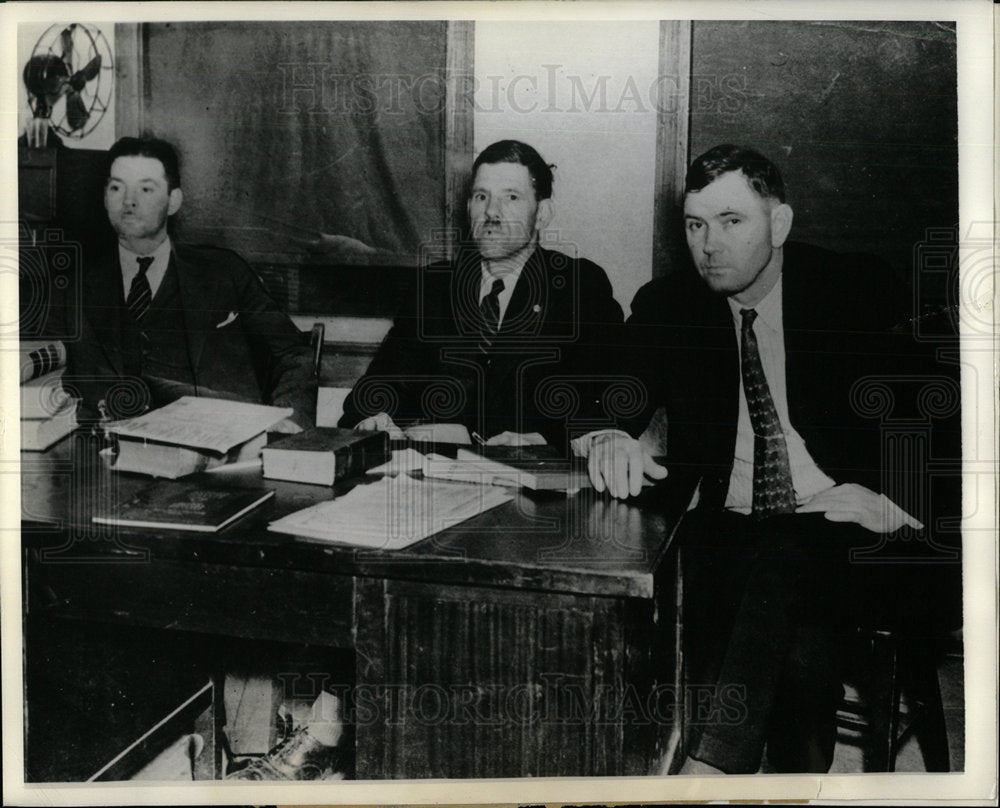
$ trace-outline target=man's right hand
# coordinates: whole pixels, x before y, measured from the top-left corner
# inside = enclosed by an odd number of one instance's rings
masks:
[[[376,415],[366,418],[354,426],[355,431],[387,431],[392,439],[400,439],[404,438],[404,433],[394,422],[390,415],[384,412],[379,412]]]
[[[606,433],[595,436],[591,441],[588,454],[588,469],[591,480],[596,490],[601,493],[606,488],[613,497],[622,498],[638,495],[642,489],[644,475],[656,481],[667,477],[667,469],[655,462],[647,449],[637,440],[618,433]]]

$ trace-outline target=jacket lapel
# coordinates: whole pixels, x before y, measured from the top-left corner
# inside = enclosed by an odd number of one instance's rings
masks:
[[[171,253],[171,263],[176,272],[179,287],[190,365],[197,381],[199,364],[208,334],[215,324],[212,323],[213,316],[217,313],[215,304],[219,294],[218,284],[213,282],[206,273],[187,260],[182,247],[173,246]]]
[[[104,260],[97,262],[85,277],[83,296],[83,312],[96,337],[96,343],[104,353],[109,363],[116,373],[121,375],[124,371],[121,343],[121,318],[125,300],[122,288],[122,278],[117,249]]]
[[[810,294],[808,271],[804,272],[801,266],[796,266],[794,245],[790,244],[786,248],[785,260],[782,273],[782,314],[785,355],[785,380],[789,417],[793,427],[799,432],[805,383],[816,372],[817,353],[813,344],[816,330],[822,327],[822,313],[814,310],[818,301]]]
[[[547,253],[537,246],[520,273],[500,326],[500,337],[522,335],[526,337],[534,336],[540,333],[540,328],[545,316],[545,305],[549,286]]]

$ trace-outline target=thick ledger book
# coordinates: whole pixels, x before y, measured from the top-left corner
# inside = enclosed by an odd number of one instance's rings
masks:
[[[267,432],[262,432],[249,440],[232,448],[226,453],[149,440],[119,439],[116,454],[112,466],[114,470],[145,474],[156,477],[175,479],[224,465],[252,460],[259,457],[267,441]]]
[[[229,463],[250,460],[258,457],[265,442],[267,429],[292,414],[291,408],[280,408],[221,399],[185,396],[161,408],[128,420],[107,424],[106,431],[117,438],[118,450],[112,469],[142,473],[162,477],[175,478]]]
[[[342,479],[363,473],[369,469],[387,462],[390,456],[388,434],[384,432],[358,432],[347,429],[316,427],[278,440],[262,450],[263,474],[265,478],[329,485]]]
[[[214,487],[193,483],[158,482],[143,489],[131,499],[121,504],[106,506],[106,511],[92,515],[92,521],[96,523],[122,526],[175,529],[203,532],[216,532],[274,496],[274,490],[262,488],[242,489]]]
[[[342,496],[290,514],[270,524],[268,530],[324,541],[348,544],[383,550],[401,549],[510,500],[513,496],[501,489],[477,486],[438,480],[415,479],[405,473],[395,477],[384,477],[375,482],[358,485]]]
[[[65,365],[67,353],[64,344],[59,341],[34,341],[22,340],[19,345],[20,361],[20,379],[22,383],[44,375]]]
[[[578,458],[560,458],[551,451],[551,447],[482,447],[476,450],[458,448],[456,460],[430,455],[424,467],[425,476],[479,483],[483,485],[502,485],[527,488],[535,490],[574,491],[592,486],[585,461]]]
[[[74,431],[77,426],[75,401],[70,399],[63,409],[49,417],[38,419],[22,419],[20,423],[21,429],[21,451],[43,451]]]

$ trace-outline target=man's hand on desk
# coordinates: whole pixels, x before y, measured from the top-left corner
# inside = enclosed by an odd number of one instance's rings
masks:
[[[303,431],[302,427],[289,418],[287,418],[270,427],[269,431],[284,434],[296,434]]]
[[[528,433],[517,433],[509,431],[505,431],[491,437],[485,441],[485,445],[490,446],[513,446],[544,445],[548,442],[541,434],[536,432]]]
[[[390,415],[384,412],[380,412],[373,416],[366,418],[354,426],[355,431],[387,431],[392,439],[400,439],[404,438],[404,433],[394,422]]]
[[[905,526],[920,530],[925,526],[907,513],[885,496],[858,484],[849,483],[835,486],[817,494],[796,509],[797,513],[821,512],[827,520],[838,522],[854,522],[875,533],[891,533]]]
[[[598,433],[590,439],[587,453],[589,474],[595,489],[600,493],[606,488],[613,497],[622,498],[638,495],[641,491],[645,477],[655,480],[663,480],[667,475],[667,469],[654,461],[651,454],[639,441],[619,432]]]

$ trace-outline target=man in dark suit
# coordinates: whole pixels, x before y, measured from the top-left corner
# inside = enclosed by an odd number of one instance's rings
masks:
[[[924,540],[927,504],[912,479],[921,469],[890,468],[879,424],[864,401],[866,381],[892,374],[914,379],[927,369],[907,328],[898,328],[908,298],[894,287],[887,267],[867,256],[843,255],[787,241],[793,217],[777,167],[754,150],[726,145],[712,149],[694,161],[687,176],[684,215],[686,237],[696,272],[680,271],[647,284],[636,294],[624,339],[649,398],[642,417],[621,426],[634,436],[643,430],[653,408],[664,404],[668,419],[667,455],[672,466],[697,468],[702,476],[696,502],[678,530],[685,563],[684,614],[689,682],[741,689],[741,708],[692,727],[682,772],[758,772],[766,749],[768,765],[776,771],[828,771],[836,738],[835,713],[842,695],[839,643],[853,622],[873,607],[872,595],[893,589],[885,574],[892,565],[851,565],[851,551],[870,549],[887,539]],[[605,431],[580,442],[596,487],[620,498],[638,494],[645,478],[666,475],[635,438]]]
[[[421,270],[417,291],[401,311],[367,371],[346,400],[341,426],[395,431],[419,423],[460,424],[491,444],[550,443],[564,448],[570,438],[591,428],[598,413],[595,367],[598,353],[606,347],[609,331],[623,320],[604,270],[591,262],[540,248],[539,234],[552,218],[552,171],[535,149],[517,141],[500,141],[486,148],[475,160],[468,209],[473,244],[461,247],[453,262],[429,265]]]
[[[103,202],[119,243],[113,254],[85,263],[79,300],[62,298],[53,309],[53,317],[64,319],[78,336],[66,340],[68,357],[64,383],[81,397],[80,417],[83,422],[128,417],[188,394],[293,407],[295,414],[278,428],[291,432],[314,423],[316,386],[310,352],[297,328],[272,300],[248,265],[230,250],[179,245],[168,236],[168,219],[180,209],[183,199],[177,153],[170,144],[156,138],[121,138],[110,150]]]

